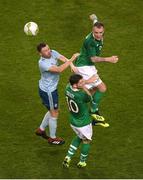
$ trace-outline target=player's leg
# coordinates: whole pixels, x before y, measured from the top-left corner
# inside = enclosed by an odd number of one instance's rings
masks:
[[[98,75],[97,72],[97,68],[96,70],[95,66],[85,66],[81,67],[77,67],[78,71],[79,74],[83,76],[83,79],[87,80],[91,78],[93,75],[96,76],[96,80],[93,82],[89,84],[84,85],[87,87],[85,88],[91,89],[96,88],[96,90],[92,97],[93,97],[93,100],[91,106],[91,111],[92,113],[96,113],[98,111],[98,107],[101,100],[106,91],[106,86],[102,81]]]
[[[58,94],[57,90],[48,93],[43,91],[40,89],[39,88],[39,93],[43,103],[49,111],[45,116],[40,126],[36,131],[37,136],[38,135],[42,134],[41,135],[43,138],[45,134],[45,139],[47,137],[49,143],[52,144],[61,145],[59,144],[64,144],[64,140],[56,137],[57,124],[58,112]],[[50,137],[48,137],[44,129],[45,128],[49,125],[49,131]]]
[[[102,82],[95,88],[91,90],[94,91],[95,89],[95,93],[93,93],[93,97],[92,95],[93,99],[91,105],[91,112],[92,112],[91,116],[93,117],[92,124],[93,125],[97,125],[95,126],[99,125],[103,127],[109,127],[109,124],[105,122],[105,118],[104,117],[100,115],[99,110],[98,111],[99,104],[106,91],[106,89],[107,89],[105,84]]]
[[[93,91],[95,88],[95,94],[94,92],[92,96],[91,109],[92,117],[100,121],[104,121],[105,120],[104,117],[99,114],[99,112],[98,108],[102,98],[105,94],[106,90],[106,86],[99,77],[99,80],[97,82],[99,83],[96,83],[96,87],[94,87]]]
[[[51,137],[48,138],[48,142],[49,144],[60,145],[64,144],[65,142],[63,139],[56,136],[57,126],[58,113],[58,109],[54,110],[50,110],[50,115],[51,113],[49,120],[49,136]]]
[[[50,111],[49,126],[49,132],[50,138],[54,139],[55,138],[56,138],[57,122],[58,116],[58,109],[51,109]]]
[[[91,110],[91,113],[95,115],[96,116],[98,117],[95,119],[99,120],[104,121],[104,120],[103,116],[101,119],[100,116],[98,109],[99,105],[99,104],[106,91],[106,86],[102,81],[98,75],[97,73],[96,75],[97,79],[96,80],[93,84],[91,88],[90,89],[90,90],[92,94]]]
[[[83,141],[81,148],[80,160],[77,165],[79,168],[82,168],[86,166],[86,161],[89,153],[90,147],[90,143],[91,141],[87,139],[82,140],[82,143]]]
[[[63,166],[67,168],[69,167],[71,159],[74,155],[76,152],[76,151],[78,148],[82,140],[77,136],[75,137],[74,137],[71,143],[66,156],[63,162]]]
[[[95,93],[92,95],[93,99],[91,106],[91,112],[97,114],[98,114],[98,108],[102,98],[105,94],[106,90],[107,89],[105,84],[102,82],[98,85],[97,85]]]
[[[50,138],[48,137],[45,130],[49,123],[50,114],[49,110],[45,115],[39,127],[40,128],[37,128],[35,132],[36,134],[37,135],[42,137],[46,139]],[[45,105],[48,110],[50,109],[49,104],[49,99],[47,93],[43,91],[39,88],[39,94],[43,104]]]
[[[43,137],[44,139],[48,139],[49,137],[47,135],[45,130],[49,123],[50,112],[48,111],[45,115],[43,119],[39,128],[35,131],[36,135]]]
[[[92,129],[92,125],[90,124],[85,126],[81,128],[80,127],[80,131],[82,138],[82,144],[81,149],[80,160],[77,165],[79,168],[82,168],[86,166],[86,161],[89,153],[90,147],[90,143],[92,140],[92,133],[93,133]]]
[[[92,92],[93,96],[93,99],[91,105],[91,116],[95,119],[102,122],[105,120],[103,116],[100,116],[98,109],[99,104],[102,98],[105,93],[106,89],[106,86],[102,81],[98,75],[95,66],[85,66],[81,67],[77,67],[78,73],[79,74],[83,76],[83,79],[87,80],[91,78],[93,75],[96,76],[96,80],[93,82],[89,84],[87,84],[85,85],[88,90],[89,88],[89,90],[94,92]],[[98,125],[100,125],[99,123]]]
[[[48,142],[51,144],[60,145],[65,143],[65,142],[62,138],[56,137],[57,125],[58,113],[59,115],[58,110],[58,94],[57,90],[54,91],[50,93],[49,91],[48,95],[49,99],[50,108],[49,112],[50,110],[49,125],[49,132],[50,138],[49,136]]]
[[[92,126],[91,124],[83,127],[76,127],[72,125],[71,126],[71,127],[76,134],[77,135],[72,141],[72,143],[71,143],[66,156],[63,162],[63,167],[64,167],[68,168],[70,164],[71,159],[75,153],[79,146],[82,141],[82,139],[86,139],[86,136],[89,137],[90,140],[92,136]]]

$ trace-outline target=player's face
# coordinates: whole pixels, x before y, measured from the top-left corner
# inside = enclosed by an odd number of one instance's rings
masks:
[[[85,83],[83,79],[80,79],[78,83],[77,84],[77,88],[79,88],[79,89],[83,87]]]
[[[95,39],[100,40],[104,39],[103,38],[104,32],[104,27],[97,28],[96,26],[94,27],[93,28],[93,34],[95,38]]]
[[[44,47],[41,49],[40,55],[43,57],[48,58],[52,57],[51,56],[51,50],[48,45]]]

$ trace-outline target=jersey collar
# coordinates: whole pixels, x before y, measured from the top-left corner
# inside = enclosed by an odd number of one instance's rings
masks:
[[[70,84],[70,88],[74,91],[77,92],[75,91],[79,91],[79,89],[75,89],[74,87],[74,90]]]

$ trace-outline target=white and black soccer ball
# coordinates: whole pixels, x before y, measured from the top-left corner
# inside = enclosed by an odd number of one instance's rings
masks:
[[[24,27],[24,33],[25,31],[26,35],[31,36],[36,36],[38,34],[39,30],[39,29],[38,25],[34,22],[29,22],[27,23],[26,23]]]

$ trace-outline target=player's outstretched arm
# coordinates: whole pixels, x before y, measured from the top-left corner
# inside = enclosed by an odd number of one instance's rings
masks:
[[[76,66],[74,66],[74,65],[71,61],[70,65],[71,69],[72,72],[77,73],[78,73],[78,70]],[[61,61],[64,62],[69,61],[69,59],[62,55],[59,57],[60,62]]]
[[[73,54],[70,60],[72,62],[77,59],[77,57],[81,54],[78,53],[74,53],[76,54]]]
[[[94,62],[104,62],[117,63],[118,61],[118,56],[105,57],[101,57],[93,56],[95,57],[91,57],[91,61]]]
[[[63,64],[59,66],[53,66],[48,70],[51,72],[60,73],[64,71],[79,55],[79,53],[75,53],[75,55],[74,53],[70,60],[67,61]]]

